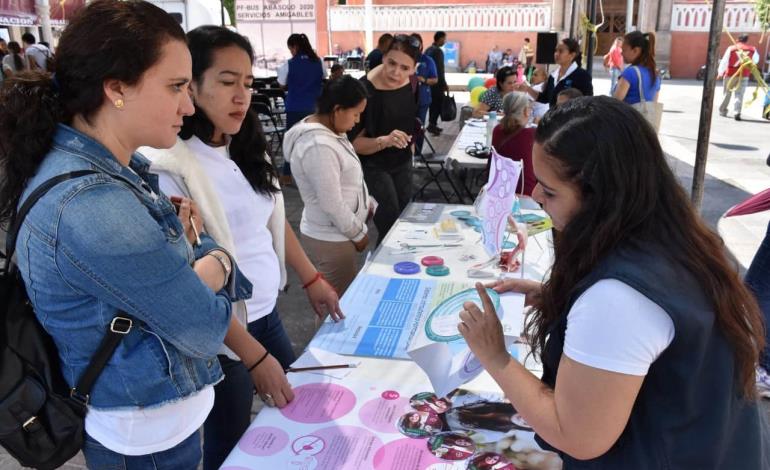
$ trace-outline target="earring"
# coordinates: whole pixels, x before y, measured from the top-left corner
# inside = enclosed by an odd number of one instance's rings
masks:
[[[118,99],[114,101],[114,106],[118,109],[122,109],[124,106],[124,102],[122,99]]]

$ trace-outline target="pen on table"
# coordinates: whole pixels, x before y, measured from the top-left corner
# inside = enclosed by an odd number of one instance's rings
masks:
[[[300,372],[320,370],[334,369],[351,368],[355,368],[358,366],[355,364],[339,364],[337,365],[316,366],[304,367],[291,367],[287,368],[285,372]]]

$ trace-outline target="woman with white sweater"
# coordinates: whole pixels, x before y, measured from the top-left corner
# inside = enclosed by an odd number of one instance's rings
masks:
[[[348,287],[357,273],[357,253],[362,252],[368,244],[367,221],[373,213],[374,201],[368,194],[360,161],[345,133],[355,126],[366,106],[367,91],[359,81],[347,75],[326,84],[317,103],[317,112],[299,122],[284,137],[284,156],[292,164],[292,173],[298,187],[304,206],[300,228],[303,245],[317,268],[341,295]]]
[[[192,80],[189,86],[195,107],[195,115],[186,117],[175,146],[167,150],[141,149],[142,153],[152,160],[151,171],[158,173],[161,190],[166,194],[189,197],[197,203],[204,222],[204,230],[235,256],[239,269],[253,284],[251,299],[233,304],[233,314],[246,325],[236,325],[228,334],[237,334],[241,341],[230,350],[222,349],[218,357],[226,378],[216,385],[214,406],[204,425],[204,470],[218,469],[249,424],[254,387],[267,405],[285,406],[294,396],[283,371],[295,360],[291,343],[284,329],[276,307],[278,294],[286,282],[284,262],[294,268],[316,314],[321,318],[330,312],[335,320],[341,318],[337,295],[308,259],[285,217],[283,199],[273,166],[265,152],[266,145],[257,117],[249,111],[254,53],[248,39],[226,28],[215,26],[202,26],[188,33],[187,38],[192,60]]]

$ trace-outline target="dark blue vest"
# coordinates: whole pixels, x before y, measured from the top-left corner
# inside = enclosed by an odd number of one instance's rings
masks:
[[[735,380],[735,366],[732,348],[716,324],[712,305],[694,278],[682,265],[651,246],[627,246],[614,252],[574,288],[565,312],[551,331],[542,356],[544,371],[542,381],[553,388],[562,354],[569,308],[584,291],[601,279],[616,279],[627,284],[653,301],[668,313],[675,327],[675,335],[671,344],[651,366],[645,378],[626,427],[618,440],[608,452],[598,458],[585,461],[577,460],[553,448],[537,435],[537,441],[543,447],[560,453],[566,469],[757,469],[764,468],[762,462],[770,457],[768,443],[761,441],[762,411],[758,401],[748,401],[740,398],[740,390]]]
[[[316,101],[321,92],[323,75],[323,68],[321,62],[311,60],[308,56],[298,54],[289,60],[289,70],[287,80],[287,91],[285,107],[286,111],[291,112],[314,112],[316,105]]]

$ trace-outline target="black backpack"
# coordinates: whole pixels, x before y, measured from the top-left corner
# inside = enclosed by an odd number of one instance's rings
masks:
[[[18,269],[12,261],[18,230],[31,207],[50,189],[58,183],[97,172],[89,169],[60,175],[46,181],[33,191],[14,217],[7,237],[4,267],[0,273],[0,368],[0,444],[23,466],[45,469],[53,469],[61,466],[80,451],[83,442],[84,422],[91,388],[124,335],[131,331],[132,319],[118,316],[114,318],[100,346],[74,389],[68,387],[61,373],[59,356],[53,341],[37,320]]]

